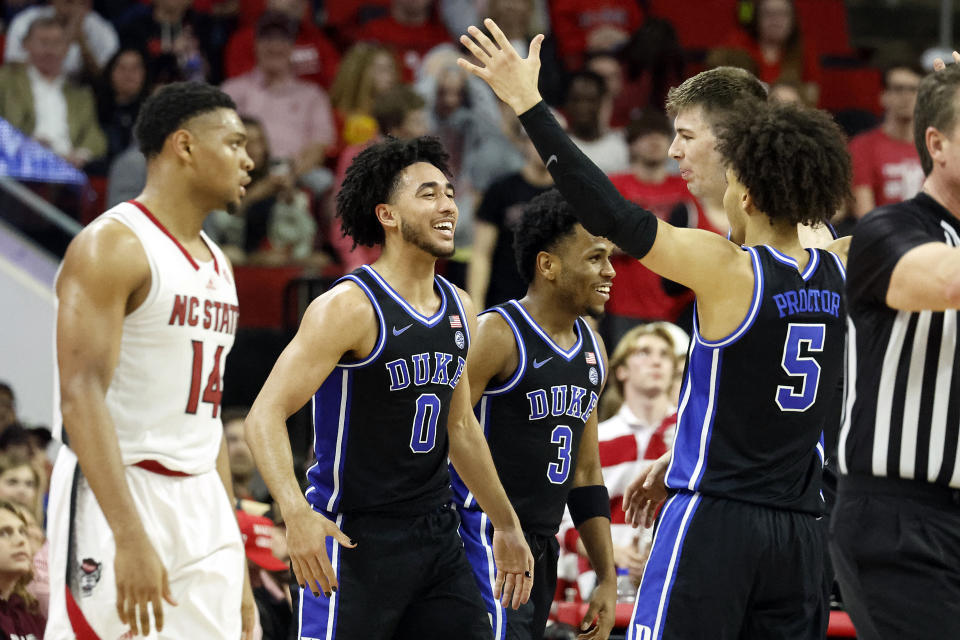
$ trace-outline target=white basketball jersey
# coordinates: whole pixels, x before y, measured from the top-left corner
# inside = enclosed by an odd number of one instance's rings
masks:
[[[238,303],[235,285],[223,252],[201,231],[201,236],[213,255],[211,262],[197,262],[141,204],[126,201],[105,212],[102,216],[123,223],[138,236],[150,265],[151,285],[145,301],[124,319],[119,359],[106,395],[106,403],[115,426],[124,465],[152,459],[171,469],[197,475],[215,468],[222,436],[220,413],[223,366],[234,341],[238,317]],[[71,416],[64,416],[62,421],[69,424]]]

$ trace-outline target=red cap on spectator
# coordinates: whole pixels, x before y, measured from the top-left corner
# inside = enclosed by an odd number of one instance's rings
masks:
[[[272,553],[272,537],[276,528],[272,521],[268,518],[249,514],[241,510],[237,510],[237,519],[244,542],[246,555],[248,559],[267,571],[282,571],[288,569],[287,565]]]

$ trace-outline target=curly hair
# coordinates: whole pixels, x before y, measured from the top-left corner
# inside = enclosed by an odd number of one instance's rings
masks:
[[[752,113],[728,118],[717,124],[717,149],[748,191],[759,209],[769,217],[772,225],[776,220],[787,220],[793,224],[814,224],[826,221],[850,201],[851,163],[844,134],[827,112],[791,104],[764,103],[752,106]]]
[[[384,243],[384,230],[375,214],[375,209],[378,204],[390,202],[399,183],[403,170],[416,163],[425,162],[433,165],[446,175],[450,174],[448,166],[449,157],[438,138],[425,136],[409,140],[401,140],[390,137],[383,141],[371,145],[359,153],[348,168],[340,191],[336,199],[336,214],[340,218],[344,236],[353,238],[353,245],[373,246]]]
[[[134,133],[141,152],[149,159],[159,154],[168,136],[178,130],[193,117],[223,108],[236,110],[236,106],[231,97],[214,86],[200,82],[177,82],[163,87],[145,101],[139,112],[134,129]]]
[[[533,282],[536,269],[536,260],[539,252],[552,250],[564,238],[574,233],[574,228],[578,221],[571,207],[555,187],[536,196],[525,205],[520,219],[514,227],[514,249],[519,273],[526,284]]]

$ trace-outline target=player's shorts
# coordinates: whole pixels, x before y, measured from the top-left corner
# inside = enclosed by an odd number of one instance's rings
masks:
[[[768,507],[681,491],[670,496],[659,513],[656,532],[638,593],[627,638],[631,640],[820,640],[825,637],[829,613],[823,586],[824,534],[814,515]]]
[[[177,606],[163,602],[164,629],[157,635],[152,618],[150,640],[195,638],[236,640],[242,631],[240,613],[245,555],[235,517],[217,470],[194,476],[171,477],[136,467],[126,467],[126,481],[147,534],[168,573],[169,586]],[[50,543],[50,606],[45,637],[49,640],[86,640],[90,638],[117,640],[126,636],[130,627],[121,623],[117,611],[114,567],[115,547],[113,535],[73,453],[66,447],[61,448],[53,471],[48,512],[48,535]]]
[[[425,515],[401,517],[372,514],[337,515],[335,522],[357,545],[354,549],[342,547],[327,538],[327,550],[339,584],[338,590],[328,598],[321,592],[318,598],[309,590],[300,589],[299,609],[295,614],[299,621],[299,638],[306,640],[389,640],[438,638],[464,640],[490,640],[490,625],[457,532],[459,518],[453,507],[445,506]]]
[[[559,552],[559,544],[555,536],[524,535],[535,561],[533,589],[529,601],[515,610],[503,606],[492,596],[496,578],[496,566],[494,561],[492,544],[493,526],[483,511],[468,509],[460,509],[461,518],[460,535],[477,584],[481,592],[490,619],[494,640],[540,640],[543,636],[557,584],[557,563]]]

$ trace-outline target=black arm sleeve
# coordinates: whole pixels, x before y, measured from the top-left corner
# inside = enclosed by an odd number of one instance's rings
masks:
[[[583,227],[592,234],[607,237],[623,251],[638,259],[646,255],[656,239],[658,221],[655,215],[623,197],[601,170],[578,149],[561,128],[545,103],[541,102],[518,117],[553,178],[557,188],[571,206]]]

